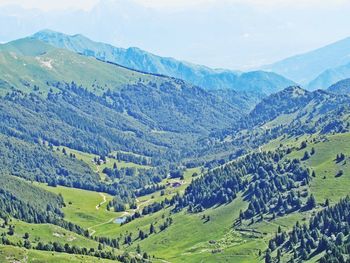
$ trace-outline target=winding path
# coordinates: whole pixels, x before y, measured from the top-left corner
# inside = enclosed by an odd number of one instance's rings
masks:
[[[103,225],[108,224],[115,220],[115,217],[114,217],[109,220],[105,222],[92,226],[88,228],[89,234],[91,236],[92,236],[97,232],[91,228],[93,228]],[[91,229],[91,233],[90,231]]]
[[[96,230],[92,229],[94,228],[103,225],[108,224],[114,221],[117,217],[113,217],[107,221],[90,227],[87,230],[89,231],[89,235],[92,236],[96,233]],[[124,211],[121,216],[128,216],[132,213],[131,212],[135,213],[136,211],[140,210],[140,203],[145,204],[149,203],[151,201],[149,200],[142,202],[139,201],[141,200],[136,199],[137,207],[138,208],[127,211]],[[96,210],[99,210],[102,205],[107,202],[106,196],[102,193],[99,193],[99,194],[103,199],[104,200],[95,206]]]
[[[96,204],[96,209],[99,210],[100,206],[102,206],[105,202],[106,204],[106,197],[103,193],[99,193],[100,195],[103,199],[102,203],[101,201],[97,206]]]
[[[96,233],[96,231],[92,229],[92,228],[100,226],[106,224],[111,223],[114,219],[115,221],[115,217],[112,218],[105,222],[92,226],[87,229],[89,231],[89,235],[92,236]],[[106,196],[102,193],[99,193],[99,194],[103,199],[104,200],[95,206],[96,210],[100,210],[99,209],[103,204],[107,202]]]

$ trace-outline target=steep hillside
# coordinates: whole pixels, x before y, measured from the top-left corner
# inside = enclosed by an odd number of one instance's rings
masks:
[[[43,138],[54,145],[64,145],[77,149],[106,155],[115,150],[131,151],[149,156],[158,156],[167,153],[168,159],[177,158],[189,150],[188,145],[196,146],[196,140],[208,134],[231,126],[241,115],[238,109],[200,88],[188,84],[180,80],[136,72],[116,65],[99,61],[93,58],[88,58],[66,50],[53,48],[40,41],[27,39],[3,45],[0,54],[1,83],[2,105],[0,109],[2,131],[8,135],[30,140]],[[37,50],[42,54],[37,56]]]
[[[350,38],[347,38],[331,44],[316,50],[302,54],[291,57],[281,61],[275,63],[271,65],[264,66],[262,69],[272,71],[282,75],[300,84],[305,85],[314,79],[320,74],[326,70],[334,68],[339,66],[344,65],[350,62]],[[324,85],[324,89],[336,81],[334,81],[328,85]]]
[[[257,105],[254,110],[250,113],[250,117],[247,119],[253,127],[261,127],[268,130],[279,129],[287,129],[295,134],[322,132],[320,133],[328,133],[332,131],[338,131],[336,132],[346,131],[349,127],[348,123],[350,110],[349,105],[350,101],[350,97],[345,95],[339,95],[319,90],[313,92],[309,92],[298,87],[291,87],[270,96]]]
[[[350,127],[350,96],[336,94],[320,90],[312,92],[307,91],[299,87],[291,86],[282,91],[265,98],[251,111],[249,115],[242,118],[231,128],[215,134],[208,140],[211,144],[211,153],[218,149],[222,153],[226,151],[226,157],[222,155],[216,158],[216,162],[212,162],[214,166],[218,164],[237,157],[252,150],[256,150],[262,145],[281,136],[289,137],[294,136],[301,136],[307,134],[319,134],[344,133],[349,131]],[[206,153],[210,156],[210,150]]]
[[[223,101],[228,103],[232,105],[236,105],[243,113],[249,113],[264,97],[265,99],[265,95],[256,93],[254,91],[250,92],[238,92],[232,89],[218,89],[216,90],[210,90],[209,93],[213,94],[219,98]]]
[[[349,249],[350,243],[349,230],[350,229],[348,215],[350,207],[350,198],[347,196],[334,206],[330,206],[327,200],[324,206],[327,208],[312,217],[308,223],[308,227],[306,224],[301,225],[298,221],[290,233],[279,231],[275,238],[271,239],[269,243],[269,248],[265,257],[267,262],[274,262],[270,252],[277,252],[276,260],[279,261],[283,260],[286,261],[290,259],[294,262],[302,262],[308,260],[316,261],[321,263],[334,262],[346,262],[350,253]]]
[[[277,74],[260,71],[244,73],[221,69],[211,69],[207,67],[176,60],[172,58],[168,58],[160,57],[137,48],[122,49],[107,44],[95,42],[81,35],[77,35],[71,36],[48,30],[35,33],[32,38],[44,41],[59,48],[65,48],[88,56],[92,56],[102,60],[117,63],[126,67],[146,72],[165,75],[182,79],[188,82],[201,87],[207,90],[226,89],[233,89],[237,91],[252,91],[267,94],[275,92],[293,84],[294,83]]]

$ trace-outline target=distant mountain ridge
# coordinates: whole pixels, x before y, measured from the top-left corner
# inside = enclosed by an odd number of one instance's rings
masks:
[[[348,78],[340,81],[330,86],[327,90],[330,92],[338,94],[350,95],[350,78]]]
[[[272,64],[261,67],[262,70],[272,71],[284,76],[311,90],[320,89],[325,89],[332,84],[344,78],[350,77],[350,37],[349,37],[315,50],[302,54],[290,57]]]
[[[79,34],[71,36],[61,33],[48,30],[43,30],[30,37],[45,42],[59,48],[64,48],[87,56],[91,56],[101,60],[113,62],[129,68],[156,74],[161,74],[182,79],[194,85],[196,85],[208,90],[233,89],[240,92],[258,92],[266,95],[283,89],[295,83],[277,74],[271,72],[255,71],[244,73],[236,71],[221,69],[213,69],[203,66],[181,61],[171,58],[162,57],[149,53],[138,48],[133,47],[126,49],[115,47],[111,45],[103,43],[95,42]]]
[[[328,69],[323,72],[316,78],[308,84],[308,88],[312,90],[319,89],[325,89],[331,85],[337,82],[350,77],[350,63],[346,63],[348,64],[343,65],[333,68]]]

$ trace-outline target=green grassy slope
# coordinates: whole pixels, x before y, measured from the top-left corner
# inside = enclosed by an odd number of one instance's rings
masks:
[[[196,262],[204,257],[210,262],[215,262],[224,258],[229,262],[234,259],[238,262],[248,262],[257,261],[258,248],[263,248],[263,244],[261,241],[252,239],[240,233],[230,233],[231,226],[234,218],[236,218],[240,210],[246,208],[246,203],[239,199],[228,205],[212,209],[200,214],[196,214],[180,213],[171,215],[168,209],[133,221],[122,226],[110,220],[121,216],[126,213],[118,213],[110,212],[105,210],[105,203],[96,210],[96,206],[104,199],[98,193],[61,187],[54,188],[42,185],[39,186],[56,193],[61,193],[67,205],[63,210],[66,216],[66,220],[76,223],[95,231],[94,235],[115,237],[119,236],[123,237],[127,233],[132,233],[135,239],[138,233],[138,228],[147,232],[151,223],[156,222],[156,228],[164,221],[163,216],[171,216],[175,222],[163,232],[157,233],[142,241],[138,241],[130,247],[126,246],[123,248],[134,252],[138,243],[144,251],[152,252],[158,260],[163,259],[172,262],[183,262],[184,259],[188,262]],[[211,217],[211,221],[206,224],[202,218],[203,214]],[[150,203],[160,200],[156,198],[154,199],[148,199]],[[199,170],[191,170],[188,175]],[[243,248],[247,249],[244,253],[240,252]],[[171,197],[171,191],[166,196]],[[212,253],[217,250],[221,253]],[[209,241],[215,241],[212,245]],[[112,197],[106,196],[108,200]],[[185,177],[189,179],[190,175]]]
[[[307,147],[301,150],[292,152],[287,158],[297,158],[301,159],[306,151],[310,152],[313,147],[315,150],[315,154],[310,157],[310,159],[305,162],[308,167],[316,172],[316,176],[312,181],[310,187],[311,191],[319,202],[324,202],[327,198],[333,203],[338,202],[340,198],[350,194],[350,167],[348,159],[350,155],[350,133],[346,133],[342,134],[338,134],[325,136],[305,136],[301,137],[297,140],[293,139],[279,139],[271,143],[271,145],[276,145],[281,143],[286,147],[299,147],[302,140],[307,140]],[[345,161],[338,163],[335,161],[336,157],[339,153],[344,153],[347,157]],[[343,170],[344,175],[340,177],[336,176],[339,170]],[[261,148],[263,149],[269,149],[272,147],[268,145]],[[314,137],[317,142],[312,142]]]
[[[239,214],[240,209],[244,210],[248,204],[239,198],[229,204],[209,209],[197,214],[182,212],[173,214],[167,209],[143,217],[121,226],[107,220],[124,215],[120,213],[107,212],[103,204],[98,211],[95,206],[103,199],[98,193],[83,191],[59,187],[53,188],[44,186],[44,188],[57,193],[61,193],[66,201],[73,201],[64,210],[68,218],[73,221],[89,227],[96,223],[103,223],[93,228],[97,235],[114,237],[118,236],[122,238],[128,233],[132,233],[134,242],[131,246],[123,245],[124,250],[135,251],[137,244],[141,246],[142,250],[150,252],[155,256],[156,263],[164,261],[173,262],[198,262],[202,260],[206,262],[258,262],[263,259],[259,256],[259,250],[263,251],[266,249],[268,240],[273,236],[279,226],[288,231],[297,221],[306,222],[313,213],[309,211],[291,214],[271,220],[264,220],[260,222],[256,222],[252,225],[243,225],[241,230],[232,228],[232,224]],[[350,157],[350,133],[325,136],[317,136],[283,139],[278,139],[262,147],[261,151],[279,148],[281,143],[284,147],[296,148],[286,158],[302,158],[305,151],[311,151],[311,147],[315,149],[315,154],[311,156],[309,160],[302,162],[308,167],[316,172],[316,177],[312,179],[309,191],[315,195],[319,203],[323,203],[327,197],[332,203],[349,194],[350,185],[348,164],[334,162],[335,156],[341,152]],[[155,224],[157,232],[142,241],[136,238],[140,229],[148,233],[151,222]],[[163,199],[157,192],[151,195],[140,198],[140,202],[152,203]],[[166,217],[171,217],[174,221],[166,230],[159,232],[158,227]],[[302,150],[297,150],[302,140],[308,140],[307,147]],[[191,173],[200,171],[196,169],[186,172],[185,180],[191,180]],[[335,176],[339,169],[344,169],[344,175],[340,177]],[[165,197],[170,197],[173,193],[167,187]],[[202,219],[203,215],[210,216],[210,221],[206,222]],[[89,223],[84,222],[85,218],[89,219]],[[83,203],[76,199],[80,197]],[[253,229],[256,233],[251,232]]]
[[[162,210],[156,213],[140,218],[121,226],[110,221],[124,214],[106,211],[106,202],[96,209],[99,203],[103,202],[103,198],[99,193],[61,187],[56,188],[40,185],[40,187],[55,193],[61,193],[67,205],[63,210],[67,220],[74,222],[95,231],[95,235],[123,238],[128,233],[132,233],[134,242],[131,246],[123,245],[123,249],[134,252],[139,244],[142,250],[146,251],[155,256],[155,262],[198,262],[202,261],[209,262],[260,262],[259,250],[264,251],[266,249],[268,240],[273,236],[279,225],[284,230],[290,230],[296,221],[305,222],[310,218],[312,212],[293,213],[273,220],[266,220],[249,225],[244,225],[242,230],[232,228],[232,224],[239,214],[240,209],[244,210],[248,204],[239,198],[229,204],[209,209],[197,214],[191,214],[184,212],[172,214],[169,209]],[[318,203],[323,203],[328,197],[332,204],[348,194],[350,187],[348,159],[350,155],[350,133],[327,135],[304,136],[297,139],[293,138],[286,139],[282,137],[262,147],[261,151],[282,147],[295,148],[286,158],[302,158],[305,151],[310,151],[313,147],[316,153],[302,163],[317,173],[310,183],[310,190],[317,199]],[[71,240],[77,244],[92,245],[90,240],[75,238],[54,226],[46,225],[35,226],[20,222],[14,223],[19,234],[31,228],[33,238],[38,237],[44,240]],[[139,229],[148,232],[151,223],[155,224],[157,232],[142,241],[137,239]],[[173,223],[165,230],[160,233],[158,226],[169,216],[173,219]],[[345,161],[336,164],[335,158],[338,153],[344,153],[346,157]],[[151,203],[160,200],[156,192],[153,199],[149,196],[141,200]],[[191,180],[191,173],[198,172],[198,168],[187,172],[184,180]],[[307,140],[307,147],[299,151],[300,142]],[[341,169],[345,172],[341,177],[336,177],[337,172]],[[206,222],[202,219],[203,215],[210,216],[210,221]],[[111,196],[106,195],[106,200],[110,200]],[[171,196],[171,192],[166,192],[166,196]],[[252,228],[256,233],[250,232]]]
[[[69,221],[79,225],[85,228],[90,228],[94,226],[111,220],[118,217],[117,213],[107,211],[106,208],[107,203],[112,200],[112,196],[104,193],[100,193],[89,191],[77,189],[58,186],[59,187],[50,187],[43,184],[38,185],[48,191],[58,194],[62,194],[64,200],[66,205],[62,210],[65,214],[65,219]],[[104,203],[101,205],[99,204]]]
[[[239,199],[230,204],[207,210],[202,213],[192,215],[183,213],[172,215],[175,223],[162,233],[150,237],[140,242],[141,246],[152,251],[161,258],[173,262],[181,262],[185,260],[189,262],[197,262],[201,260],[208,262],[217,262],[223,260],[238,262],[241,255],[242,262],[257,262],[262,258],[258,258],[258,249],[264,251],[267,247],[268,240],[273,237],[279,226],[285,230],[290,230],[296,221],[305,222],[311,217],[313,211],[294,213],[271,220],[264,220],[260,222],[256,222],[252,225],[242,226],[247,230],[252,229],[258,232],[257,237],[249,236],[253,233],[231,229],[233,220],[238,217],[238,212],[242,206],[238,205]],[[310,182],[310,192],[314,194],[319,204],[323,204],[328,197],[331,203],[335,203],[350,193],[350,171],[348,163],[350,154],[350,133],[325,136],[302,137],[297,140],[293,139],[282,139],[265,146],[262,150],[278,147],[281,142],[285,146],[298,148],[303,140],[308,140],[308,146],[302,150],[296,149],[285,158],[302,158],[305,151],[311,151],[311,147],[315,149],[315,154],[311,156],[309,160],[303,161],[305,166],[316,172],[316,177]],[[212,219],[206,226],[200,219],[202,214],[210,215]],[[345,154],[346,160],[337,164],[334,159],[341,152]],[[250,237],[244,241],[244,246],[240,243],[243,234]],[[345,173],[340,177],[335,176],[341,168]],[[210,245],[210,240],[219,240],[219,242],[212,242],[217,245]],[[213,253],[214,248],[218,248],[219,252]],[[131,223],[139,227],[140,223]],[[316,142],[312,142],[313,138],[317,138]],[[323,208],[319,206],[316,211]]]
[[[115,151],[127,151],[151,157],[177,158],[182,155],[192,155],[208,146],[199,139],[221,129],[231,127],[242,114],[236,106],[224,102],[216,96],[180,80],[167,77],[141,73],[62,49],[53,48],[42,42],[29,39],[23,39],[0,46],[0,90],[1,100],[0,117],[3,121],[1,129],[9,135],[34,140],[44,139],[55,145],[64,145],[77,150],[105,154]]]
[[[21,221],[20,220],[12,219],[10,223],[15,227],[15,234],[11,236],[8,235],[7,238],[12,242],[16,244],[17,242],[22,241],[23,243],[23,237],[25,233],[29,233],[29,240],[33,246],[37,245],[39,241],[45,244],[51,242],[57,242],[63,245],[67,243],[71,246],[73,245],[77,246],[98,249],[98,242],[92,240],[76,234],[72,232],[66,230],[60,227],[50,224],[32,224]],[[6,233],[7,229],[0,228],[0,233]]]
[[[99,94],[109,89],[116,90],[126,83],[131,84],[138,83],[141,78],[144,82],[162,80],[153,76],[139,73],[98,61],[95,59],[82,56],[62,49],[57,49],[40,41],[26,39],[7,44],[5,47],[0,46],[0,68],[3,73],[1,77],[2,81],[6,82],[10,85],[28,92],[34,91],[34,86],[39,87],[40,92],[48,94],[49,88],[46,82],[64,82],[69,83],[74,82],[85,87],[90,91]]]
[[[69,262],[76,263],[95,263],[97,259],[94,257],[67,254],[63,253],[49,252],[44,251],[28,250],[21,248],[10,246],[0,246],[0,262],[7,263],[21,262],[40,263],[65,263]],[[105,263],[115,262],[115,261],[103,259],[98,259],[98,262]]]

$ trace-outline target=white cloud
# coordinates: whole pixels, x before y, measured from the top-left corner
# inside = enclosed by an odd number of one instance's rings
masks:
[[[0,5],[16,4],[26,8],[37,8],[45,11],[54,10],[76,9],[89,10],[95,6],[98,2],[111,1],[118,1],[121,3],[124,1],[134,2],[147,7],[155,9],[178,10],[198,8],[209,7],[213,5],[226,5],[235,4],[246,5],[257,8],[304,8],[337,7],[350,2],[347,0],[0,0]]]
[[[335,7],[345,4],[349,2],[348,0],[134,0],[142,5],[157,9],[183,9],[196,7],[202,7],[213,4],[217,5],[232,4],[238,4],[247,5],[258,8],[300,8]]]
[[[46,11],[57,10],[78,9],[85,10],[89,10],[99,2],[99,0],[0,0],[0,6],[9,5],[18,5],[24,8],[32,9],[30,8],[40,9]]]

